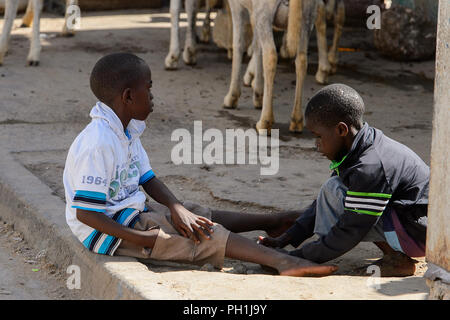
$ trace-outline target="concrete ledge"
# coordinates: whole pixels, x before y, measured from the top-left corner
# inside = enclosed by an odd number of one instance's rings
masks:
[[[22,233],[26,241],[39,250],[45,249],[49,260],[64,271],[69,265],[79,265],[81,273],[81,289],[98,299],[175,299],[180,297],[176,294],[158,285],[156,280],[148,278],[153,274],[145,265],[133,258],[121,257],[107,257],[87,252],[73,235],[65,221],[65,203],[52,194],[51,189],[17,162],[9,152],[3,152],[0,159],[0,216],[5,220],[14,225],[14,229]],[[135,285],[138,281],[141,289],[137,289]]]

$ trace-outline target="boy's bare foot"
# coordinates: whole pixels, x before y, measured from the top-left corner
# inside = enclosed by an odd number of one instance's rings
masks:
[[[277,267],[279,274],[283,276],[306,277],[321,277],[330,275],[336,271],[337,271],[338,267],[333,265],[319,265],[310,261],[295,257],[289,257],[280,262],[280,263]]]
[[[410,276],[414,274],[415,270],[415,266],[416,260],[412,259],[403,253],[398,251],[393,250],[388,243],[384,242],[373,242],[383,253],[383,258],[376,261],[374,264],[380,267],[381,277],[401,277]]]
[[[278,274],[278,273],[277,269],[261,264],[260,263],[260,267],[265,271],[269,273],[274,275]],[[289,251],[282,248],[271,248],[279,252],[288,255],[289,253]]]
[[[391,253],[386,255],[382,258],[376,261],[374,264],[380,267],[381,277],[403,277],[410,276],[414,275],[415,271],[415,264],[417,261],[400,252]]]
[[[264,230],[269,236],[270,237],[275,238],[280,236],[281,235],[291,227],[299,216],[301,212],[295,211],[291,211],[293,212],[278,213],[274,213],[275,216],[276,214],[277,221],[271,228]]]

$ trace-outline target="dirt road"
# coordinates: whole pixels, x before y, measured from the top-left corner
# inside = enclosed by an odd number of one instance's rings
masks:
[[[66,285],[66,280],[69,275],[65,273],[46,261],[45,255],[45,251],[35,251],[32,246],[26,242],[21,234],[13,230],[13,226],[9,225],[5,222],[0,220],[0,300],[44,300],[77,299],[85,299],[89,296],[75,289],[69,290]]]

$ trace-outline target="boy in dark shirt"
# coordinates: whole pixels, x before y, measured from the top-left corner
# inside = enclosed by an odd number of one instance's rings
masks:
[[[362,98],[354,89],[342,84],[334,84],[323,88],[314,95],[308,103],[305,112],[306,127],[315,135],[318,151],[325,155],[331,162],[330,169],[334,172],[321,188],[317,198],[299,217],[291,228],[277,238],[260,238],[260,243],[272,247],[283,247],[290,243],[296,247],[314,234],[319,236],[318,240],[304,245],[289,254],[320,263],[331,260],[344,254],[362,241],[372,241],[384,252],[384,257],[377,262],[381,270],[381,276],[407,276],[415,273],[415,261],[409,257],[425,256],[428,194],[430,171],[428,166],[410,149],[404,145],[387,137],[379,130],[363,122],[364,104]]]

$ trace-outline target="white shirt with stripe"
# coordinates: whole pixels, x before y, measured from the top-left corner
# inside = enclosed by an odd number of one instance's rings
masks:
[[[92,120],[76,138],[69,149],[64,170],[63,178],[66,202],[66,220],[71,230],[82,243],[96,230],[78,221],[76,217],[76,209],[80,208],[86,210],[100,212],[111,218],[120,211],[127,208],[144,211],[146,196],[138,187],[155,176],[146,153],[139,138],[146,127],[144,121],[131,120],[126,130],[124,130],[122,123],[112,109],[102,102],[98,102],[93,108],[90,113]],[[128,219],[123,220],[124,224]]]

